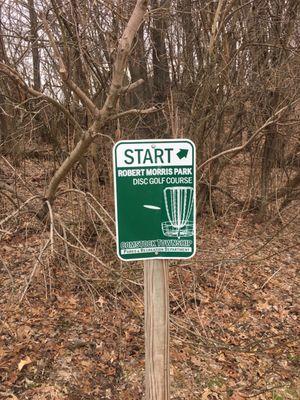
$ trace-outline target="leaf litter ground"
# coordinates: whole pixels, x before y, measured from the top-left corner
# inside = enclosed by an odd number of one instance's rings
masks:
[[[225,203],[222,215],[214,218],[207,212],[203,212],[199,223],[197,256],[190,260],[170,263],[171,370],[171,400],[222,399],[240,400],[247,398],[280,400],[300,398],[299,311],[299,215],[295,204],[284,213],[281,222],[277,219],[262,223],[255,223],[255,216]],[[69,248],[69,262],[60,254],[61,243],[55,243],[55,253],[48,252],[39,260],[40,248],[49,237],[48,229],[44,230],[26,213],[10,225],[1,237],[0,292],[0,399],[35,400],[144,399],[143,269],[139,263],[127,264],[116,261],[112,240],[101,226],[96,238],[91,235],[86,242],[87,250],[98,255],[105,264],[105,268],[94,259]],[[55,208],[68,222],[78,215],[73,209],[82,205],[59,198]],[[233,194],[241,194],[240,169],[237,165],[230,183]],[[28,165],[24,179],[30,180],[33,174],[39,175],[34,165]],[[106,206],[111,209],[112,201],[107,200]],[[40,185],[37,177],[33,184]],[[82,222],[80,232],[86,228]]]

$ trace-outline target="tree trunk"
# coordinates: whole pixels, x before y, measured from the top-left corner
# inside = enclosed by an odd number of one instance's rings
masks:
[[[40,91],[41,89],[41,82],[40,63],[40,59],[38,39],[38,27],[37,16],[34,3],[34,0],[28,0],[29,13],[30,19],[30,38],[32,55],[33,71],[33,80],[34,84],[33,85],[34,89]]]
[[[6,87],[7,86],[4,80],[0,82],[0,144],[2,148],[5,152],[7,146],[9,149],[9,143],[7,143],[9,136],[9,121],[7,117],[6,110],[7,108],[5,99]],[[6,52],[2,31],[2,21],[1,4],[0,6],[0,62],[6,63],[8,62]],[[1,76],[3,74],[0,74],[0,78]]]
[[[144,38],[144,30],[142,25],[139,32],[138,31],[137,40],[133,52],[129,61],[129,69],[131,77],[132,83],[139,79],[143,79],[144,81],[143,85],[141,85],[134,91],[130,97],[131,102],[130,106],[137,107],[141,107],[150,97],[149,85],[147,71],[146,56]]]
[[[153,50],[152,54],[153,62],[153,78],[154,100],[159,103],[163,103],[167,97],[170,84],[169,70],[165,38],[167,30],[167,19],[170,2],[169,0],[152,0],[152,8],[157,11],[154,13],[153,22],[151,33],[153,44]]]

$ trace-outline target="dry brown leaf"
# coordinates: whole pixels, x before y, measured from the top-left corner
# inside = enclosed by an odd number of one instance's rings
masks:
[[[68,303],[72,306],[76,306],[78,304],[78,300],[77,298],[73,296],[69,296],[68,299]]]
[[[244,397],[241,396],[239,392],[234,392],[232,396],[231,395],[230,400],[244,400]]]
[[[18,370],[20,371],[27,365],[31,363],[32,363],[32,361],[29,356],[26,356],[25,358],[21,360],[18,364]]]
[[[209,388],[205,388],[201,396],[201,400],[209,400],[209,395],[213,394],[212,393],[212,392]]]
[[[195,365],[199,367],[202,365],[201,360],[196,357],[192,356],[191,358],[191,362]]]
[[[20,340],[29,339],[32,335],[32,330],[30,326],[26,325],[22,325],[17,329],[17,333],[18,337]]]
[[[7,399],[10,400],[19,400],[19,398],[12,393],[8,395],[11,396]]]
[[[0,361],[6,354],[6,352],[3,347],[0,347]]]
[[[260,301],[259,301],[256,306],[257,310],[262,311],[266,311],[270,309],[271,307],[269,303],[265,301],[266,302]]]

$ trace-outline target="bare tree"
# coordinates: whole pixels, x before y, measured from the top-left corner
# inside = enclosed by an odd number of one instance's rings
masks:
[[[262,219],[267,214],[272,203],[274,190],[286,189],[296,174],[294,166],[297,158],[299,136],[296,127],[299,86],[296,77],[299,58],[299,3],[294,0],[277,3],[268,2],[205,1],[200,5],[189,1],[152,1],[150,13],[146,13],[144,3],[138,2],[136,8],[130,1],[127,5],[111,2],[49,0],[42,3],[38,0],[30,0],[25,4],[18,2],[3,5],[0,48],[1,64],[1,136],[7,138],[10,132],[15,138],[22,132],[23,143],[13,139],[14,146],[25,147],[40,139],[52,146],[57,170],[45,191],[45,198],[53,202],[59,185],[75,164],[80,163],[75,173],[84,178],[87,189],[99,196],[99,183],[109,184],[110,143],[108,138],[115,139],[137,136],[163,136],[183,134],[193,139],[197,146],[199,162],[199,203],[209,205],[211,210],[217,209],[215,194],[235,159],[241,153],[246,152],[252,167],[248,185],[253,197],[249,203],[258,205]],[[160,111],[156,114],[148,115],[153,109],[148,107],[159,104]],[[14,112],[19,128],[10,130]],[[128,36],[128,23],[135,28],[134,34]],[[248,199],[238,199],[241,205]],[[13,25],[13,16],[19,23]],[[62,159],[61,168],[56,164]]]

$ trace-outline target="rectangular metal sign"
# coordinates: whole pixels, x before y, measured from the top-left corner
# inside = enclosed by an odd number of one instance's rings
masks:
[[[119,141],[113,148],[115,205],[118,256],[123,260],[137,260],[155,258],[180,259],[192,257],[195,253],[196,212],[195,207],[195,146],[189,139],[170,139],[166,140],[133,140]]]

